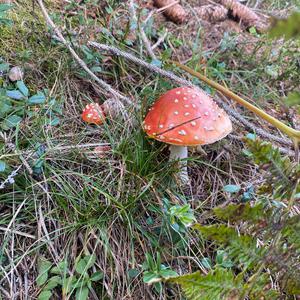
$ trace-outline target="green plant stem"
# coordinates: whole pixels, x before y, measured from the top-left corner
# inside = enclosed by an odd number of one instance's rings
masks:
[[[298,149],[300,140],[300,131],[292,128],[275,118],[250,103],[234,93],[225,87],[219,84],[214,81],[209,79],[203,75],[186,66],[174,61],[172,61],[174,64],[183,70],[203,81],[220,92],[224,94],[237,102],[255,114],[268,122],[287,135],[291,138],[293,142],[295,147],[296,153],[298,153]]]

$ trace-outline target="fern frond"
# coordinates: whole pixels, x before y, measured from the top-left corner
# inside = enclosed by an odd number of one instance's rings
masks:
[[[191,300],[219,300],[230,299],[227,297],[237,295],[242,292],[243,286],[243,280],[242,276],[235,276],[231,270],[221,269],[217,269],[212,271],[206,275],[202,275],[199,271],[191,274],[180,276],[168,279],[167,282],[179,284],[183,290],[187,298]]]

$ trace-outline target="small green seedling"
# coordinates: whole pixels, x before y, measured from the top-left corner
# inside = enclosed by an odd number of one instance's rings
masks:
[[[75,272],[70,272],[67,261],[66,260],[62,261],[55,266],[45,259],[41,259],[38,266],[38,276],[36,280],[37,285],[41,288],[38,298],[38,300],[47,300],[51,298],[55,289],[60,289],[63,300],[67,298],[72,294],[75,293],[76,300],[84,300],[88,299],[90,289],[92,288],[92,283],[99,281],[103,278],[103,273],[98,271],[91,274],[89,274],[91,269],[95,264],[96,259],[96,255],[87,255],[77,259],[75,265]]]
[[[159,253],[157,253],[156,258],[156,262],[149,253],[146,253],[146,260],[143,264],[143,281],[146,283],[150,284],[154,284],[155,291],[156,290],[159,294],[162,290],[162,285],[161,280],[176,276],[177,276],[177,273],[168,267],[163,264],[161,264],[161,257]]]

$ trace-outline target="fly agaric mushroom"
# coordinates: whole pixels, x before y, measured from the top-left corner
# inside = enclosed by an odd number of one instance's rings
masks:
[[[107,99],[101,106],[97,103],[95,103],[87,104],[82,113],[82,118],[85,122],[98,125],[104,124],[103,123],[106,118],[113,120],[117,118],[117,117],[121,115],[124,119],[128,119],[128,114],[127,116],[126,110],[123,104],[117,99],[116,99],[110,98],[112,99]]]
[[[161,96],[150,109],[143,123],[143,127],[148,136],[162,142],[170,144],[170,159],[186,159],[188,154],[187,146],[196,146],[210,144],[222,139],[232,131],[232,124],[227,114],[214,102],[212,98],[203,91],[196,88],[186,86],[173,89]],[[182,162],[182,167],[179,173],[179,179],[184,183],[188,183],[188,175],[186,162]]]
[[[92,104],[87,104],[82,113],[82,118],[85,122],[93,124],[99,125],[103,124],[105,118],[105,114],[103,108],[97,103],[90,103]]]

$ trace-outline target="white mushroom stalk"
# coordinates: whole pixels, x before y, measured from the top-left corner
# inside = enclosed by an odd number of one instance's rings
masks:
[[[183,146],[171,145],[169,147],[170,155],[169,160],[171,161],[175,161],[180,160],[179,165],[179,170],[177,174],[178,178],[182,184],[187,184],[189,183],[189,179],[187,167],[187,163],[186,159],[188,158],[188,148],[187,146]]]
[[[159,141],[170,144],[170,160],[180,160],[180,165],[178,177],[184,185],[189,182],[187,168],[188,146],[195,146],[209,144],[213,143],[227,136],[232,131],[232,124],[227,114],[203,91],[199,89],[190,87],[181,87],[170,90],[159,98],[150,109],[144,121],[143,127],[146,133],[151,137]]]

